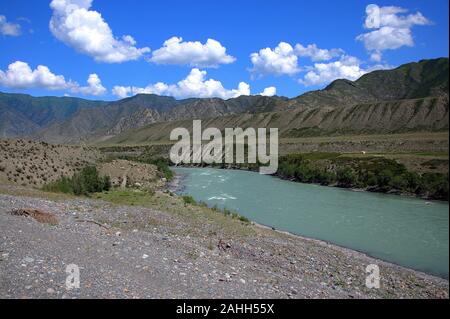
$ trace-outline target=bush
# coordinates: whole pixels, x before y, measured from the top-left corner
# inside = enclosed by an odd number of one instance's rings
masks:
[[[168,160],[162,158],[158,158],[151,161],[150,160],[150,164],[156,165],[158,170],[159,171],[160,171],[167,180],[171,180],[173,178],[174,174],[172,170],[170,169]]]
[[[191,196],[187,195],[183,195],[185,196],[182,196],[182,198],[185,204],[190,204],[195,205],[196,203],[195,199]]]
[[[417,192],[421,194],[425,194],[433,198],[438,199],[444,199],[448,200],[449,196],[448,190],[449,186],[448,175],[446,176],[442,174],[436,173],[423,173]]]
[[[338,184],[338,186],[343,187],[351,187],[355,184],[356,180],[356,176],[355,175],[351,169],[347,167],[343,167],[345,168],[340,168],[337,170],[336,177]]]
[[[54,182],[45,185],[43,189],[47,191],[69,193],[76,195],[88,195],[92,193],[105,191],[109,190],[111,185],[109,176],[99,176],[97,169],[92,166],[83,168],[79,173],[74,174],[72,178],[62,177],[58,180]]]
[[[404,175],[397,175],[399,176],[394,176],[390,182],[390,186],[391,186],[395,189],[400,190],[404,190],[408,189],[408,182]]]
[[[403,174],[403,176],[406,181],[406,189],[411,192],[416,192],[417,189],[420,183],[420,181],[421,177],[416,173],[412,172],[407,172]]]
[[[392,171],[388,169],[384,169],[378,173],[377,179],[378,183],[378,186],[383,187],[387,187],[392,181],[394,177],[394,175]]]
[[[316,171],[315,176],[315,182],[316,182],[322,185],[329,185],[335,182],[336,180],[336,175],[330,172],[325,171],[327,170],[323,170],[321,171]]]
[[[54,182],[44,185],[43,189],[47,191],[55,192],[70,193],[74,193],[73,190],[73,186],[72,181],[70,178],[66,177],[61,177],[60,179]]]
[[[336,182],[337,186],[346,188],[355,187],[365,188],[369,186],[374,190],[385,192],[394,189],[404,192],[414,193],[436,199],[441,199],[448,200],[448,174],[444,175],[440,173],[426,173],[422,175],[409,171],[403,164],[399,163],[392,159],[377,157],[357,158],[351,157],[339,156],[340,154],[313,153],[311,154],[291,154],[280,157],[279,161],[278,176],[299,182],[308,183],[318,183],[322,185],[329,185]],[[324,163],[319,161],[324,159],[330,161]],[[334,165],[327,165],[331,162]]]
[[[239,216],[239,220],[245,223],[250,223],[250,220],[244,216]]]

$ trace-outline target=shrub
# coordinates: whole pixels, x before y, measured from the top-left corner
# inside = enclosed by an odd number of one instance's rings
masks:
[[[336,180],[336,175],[332,173],[325,170],[321,170],[323,171],[317,171],[315,174],[315,182],[319,183],[322,185],[328,185],[334,183]]]
[[[421,194],[426,194],[431,197],[437,199],[447,199],[448,201],[449,195],[448,190],[449,186],[448,182],[448,173],[447,176],[437,173],[424,173],[421,178],[419,186],[417,192]]]
[[[58,180],[54,182],[44,185],[43,188],[44,190],[53,192],[72,193],[73,193],[73,187],[71,179],[67,177],[63,177]]]
[[[158,171],[160,171],[167,180],[171,180],[173,178],[174,174],[172,170],[170,169],[168,160],[161,158],[151,160],[149,164],[152,164],[157,166]]]
[[[351,187],[355,184],[356,180],[356,176],[355,175],[351,169],[347,167],[343,167],[345,168],[340,168],[337,170],[336,177],[339,186],[342,187]]]
[[[251,221],[249,219],[244,216],[239,216],[239,220],[245,223],[249,223]]]
[[[140,162],[142,163],[155,165],[160,173],[168,180],[172,179],[174,175],[173,171],[169,168],[170,164],[169,160],[161,157],[157,158],[154,158],[149,155],[145,154],[142,155],[137,157],[125,156],[120,156],[117,158],[132,161]]]
[[[383,187],[385,187],[389,185],[393,179],[394,177],[394,175],[392,171],[388,169],[384,169],[378,173],[377,179],[378,183],[378,186]]]
[[[62,177],[56,181],[48,184],[44,185],[43,189],[47,191],[59,192],[66,193],[71,193],[77,195],[88,195],[92,193],[105,191],[109,190],[111,185],[109,176],[99,176],[97,169],[92,166],[83,168],[79,173],[74,174],[72,178],[66,177]]]
[[[191,196],[187,195],[183,195],[185,196],[182,196],[182,198],[185,204],[190,204],[195,205],[196,203],[195,199]]]
[[[406,179],[407,185],[407,190],[413,192],[415,192],[417,189],[420,183],[420,178],[421,178],[417,173],[411,172],[407,172],[403,174],[405,181]]]
[[[408,189],[408,182],[404,175],[397,175],[399,176],[394,176],[390,182],[390,186],[391,186],[395,189],[400,190],[404,190]]]

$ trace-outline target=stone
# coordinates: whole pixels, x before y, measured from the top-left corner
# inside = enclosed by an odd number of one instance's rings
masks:
[[[25,262],[30,263],[34,262],[34,259],[30,257],[26,257],[22,260]]]

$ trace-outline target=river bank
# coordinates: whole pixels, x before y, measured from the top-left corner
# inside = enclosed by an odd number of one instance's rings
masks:
[[[46,194],[35,191],[0,187],[2,193],[13,191],[16,195],[0,195],[0,233],[2,234],[0,268],[1,279],[0,296],[4,298],[214,298],[448,298],[448,280],[443,279],[375,259],[361,253],[319,241],[281,233],[258,225],[245,224],[202,207],[187,205],[178,197],[158,192],[151,198],[146,195],[146,201],[132,206],[85,198],[45,198]],[[51,212],[58,218],[59,224],[51,227],[29,218],[8,214],[12,208],[31,207]],[[79,265],[81,270],[81,289],[65,290],[65,266],[72,263]],[[366,266],[374,263],[380,267],[380,289],[366,288]],[[23,191],[28,195],[19,195]]]
[[[178,187],[178,194],[193,196],[200,204],[206,203],[211,207],[226,208],[260,224],[310,238],[314,238],[362,252],[374,257],[436,275],[448,278],[448,203],[435,201],[426,202],[413,198],[366,192],[354,192],[344,189],[289,182],[256,173],[239,170],[222,170],[207,168],[179,168],[175,171],[184,175],[182,181],[183,190]]]
[[[362,187],[355,187],[347,185],[343,185],[335,182],[335,183],[328,184],[312,182],[307,182],[299,181],[294,178],[290,178],[283,175],[278,172],[269,176],[283,180],[292,182],[308,184],[320,186],[332,187],[349,190],[349,191],[362,192],[377,193],[382,194],[395,195],[412,198],[418,198],[423,200],[432,201],[430,200],[437,201],[448,202],[448,198],[446,199],[437,199],[432,196],[426,196],[407,191],[396,189],[392,189],[386,190],[386,188],[374,186]],[[258,173],[259,171],[258,167],[251,167],[231,164],[226,166],[222,165],[208,165],[204,164],[198,165],[181,164],[183,165],[171,166],[172,168],[176,167],[197,168],[210,168],[227,170],[231,170],[246,171]],[[179,183],[181,181],[175,181],[175,183]]]

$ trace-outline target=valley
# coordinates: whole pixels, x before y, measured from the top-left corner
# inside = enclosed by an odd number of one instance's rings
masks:
[[[336,80],[322,90],[308,92],[297,97],[242,96],[225,100],[217,98],[192,98],[183,100],[150,94],[140,94],[116,101],[92,101],[67,97],[33,97],[21,94],[0,93],[0,231],[2,239],[0,246],[0,297],[105,298],[448,298],[448,267],[442,263],[442,241],[427,240],[432,247],[418,246],[434,260],[421,264],[416,250],[402,267],[385,261],[401,262],[376,245],[357,246],[365,240],[329,236],[335,222],[334,230],[362,221],[379,225],[366,212],[365,203],[391,204],[383,210],[372,210],[373,214],[388,221],[379,234],[391,226],[412,227],[403,233],[448,234],[448,215],[442,214],[442,207],[448,207],[449,126],[448,117],[448,58],[442,58],[406,64],[392,70],[373,71],[355,81]],[[193,119],[201,119],[203,128],[216,127],[222,132],[226,128],[278,128],[280,164],[277,173],[255,183],[268,199],[278,191],[279,198],[258,207],[256,196],[251,207],[239,206],[225,205],[221,194],[206,194],[186,182],[167,158],[174,142],[168,138],[173,128],[184,127],[191,131]],[[197,165],[203,172],[233,176],[251,174],[258,166],[246,163],[239,165]],[[84,278],[82,291],[64,290],[65,266],[74,262],[80,264]],[[382,271],[381,289],[370,289],[365,286],[366,266],[378,264]],[[328,215],[304,229],[298,220],[314,209]],[[287,213],[270,223],[261,217],[274,211],[283,210]],[[50,224],[23,212],[32,210],[59,222]],[[220,192],[218,179],[205,181],[211,191]],[[254,179],[249,176],[230,188],[235,190]],[[392,214],[383,215],[389,207],[400,207]],[[297,217],[296,210],[307,202],[311,209],[305,207]],[[308,202],[322,197],[326,193],[333,199]],[[215,168],[246,170],[216,172]],[[171,188],[176,181],[185,192]],[[349,211],[354,215],[348,221],[344,218]],[[336,214],[344,219],[334,220]],[[392,254],[404,251],[401,247]]]

